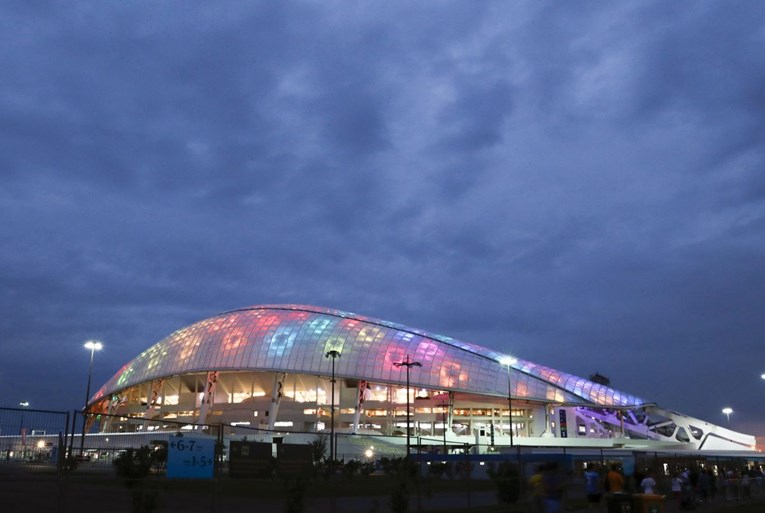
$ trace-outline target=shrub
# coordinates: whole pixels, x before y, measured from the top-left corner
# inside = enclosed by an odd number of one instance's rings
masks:
[[[445,462],[432,462],[429,468],[429,473],[430,477],[440,480],[447,472],[448,468],[448,464]]]
[[[167,455],[166,450],[154,450],[146,446],[136,449],[128,449],[119,455],[113,462],[117,475],[123,479],[126,486],[131,492],[132,508],[133,513],[151,513],[159,504],[159,496],[157,487],[146,485],[146,479],[154,470],[162,468],[166,465]]]
[[[520,473],[517,465],[507,461],[501,463],[495,468],[489,468],[487,472],[489,476],[493,481],[497,488],[497,497],[500,502],[511,504],[517,502],[520,496]]]

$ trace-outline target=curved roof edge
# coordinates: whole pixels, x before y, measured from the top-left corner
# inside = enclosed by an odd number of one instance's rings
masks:
[[[499,362],[506,354],[485,347],[387,321],[330,308],[292,304],[253,305],[227,311],[179,329],[130,361],[90,398],[91,403],[142,382],[181,373],[211,370],[244,370],[304,372],[328,374],[329,368],[322,360],[326,348],[342,342],[351,358],[339,360],[337,376],[400,383],[402,374],[386,368],[376,376],[373,368],[410,354],[415,358],[429,359],[431,370],[424,379],[421,373],[412,376],[411,385],[499,396],[507,396],[508,368]],[[512,366],[513,396],[522,399],[621,407],[644,405],[647,401],[585,379],[518,358]]]

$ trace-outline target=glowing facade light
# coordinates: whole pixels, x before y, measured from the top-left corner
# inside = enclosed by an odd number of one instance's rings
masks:
[[[729,407],[726,407],[722,409],[722,413],[726,415],[728,422],[730,422],[730,414],[733,413],[733,409]]]
[[[343,368],[357,378],[361,372],[375,387],[405,373],[392,372],[393,364],[408,353],[428,370],[419,374],[417,386],[430,390],[452,390],[478,394],[498,388],[497,374],[479,371],[491,360],[495,363],[508,354],[390,322],[319,307],[300,305],[260,305],[217,315],[197,322],[173,333],[126,364],[97,392],[93,400],[110,401],[112,394],[168,376],[196,372],[199,368],[214,366],[222,371],[252,367],[260,369],[276,365],[285,372],[329,375],[325,353],[334,349],[342,354]],[[523,399],[567,403],[590,403],[602,406],[633,406],[644,404],[646,400],[600,385],[593,386],[590,381],[518,358],[513,367],[513,395]],[[370,365],[374,360],[381,365]]]

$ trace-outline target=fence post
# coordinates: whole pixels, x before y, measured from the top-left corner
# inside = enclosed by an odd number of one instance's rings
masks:
[[[219,425],[218,434],[218,440],[217,445],[219,449],[216,460],[217,466],[214,478],[215,478],[215,507],[213,513],[218,512],[218,504],[220,497],[220,481],[222,476],[223,470],[224,435],[224,425],[221,421]]]
[[[464,446],[465,462],[465,470],[467,477],[467,484],[466,488],[467,492],[467,506],[469,510],[471,507],[471,473],[472,475],[471,461],[469,453],[469,444],[465,442]]]
[[[72,428],[70,432],[69,447],[67,457],[73,457],[73,452],[74,434],[76,430],[76,422],[78,410],[74,409],[72,417]],[[68,418],[68,413],[67,416]]]
[[[69,428],[69,413],[67,410],[66,414],[63,438],[61,434],[59,430],[58,458],[57,467],[57,472],[60,474],[66,461],[67,455],[67,444]]]
[[[56,461],[56,471],[57,477],[60,477],[61,475],[63,465],[65,449],[66,443],[65,442],[66,438],[60,430],[58,436],[57,450]],[[68,418],[67,421],[68,424]]]

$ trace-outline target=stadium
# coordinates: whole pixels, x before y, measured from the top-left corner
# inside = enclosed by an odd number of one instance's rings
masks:
[[[508,446],[613,448],[684,451],[754,451],[756,438],[663,408],[652,402],[598,383],[480,346],[377,319],[331,309],[300,305],[259,305],[222,313],[178,330],[129,361],[88,400],[87,414],[104,414],[99,429],[105,432],[138,432],[150,422],[180,422],[187,426],[208,425],[244,426],[271,436],[280,433],[341,433],[382,436],[394,444],[403,444],[405,439],[443,441],[443,447],[469,445],[489,451]]]

